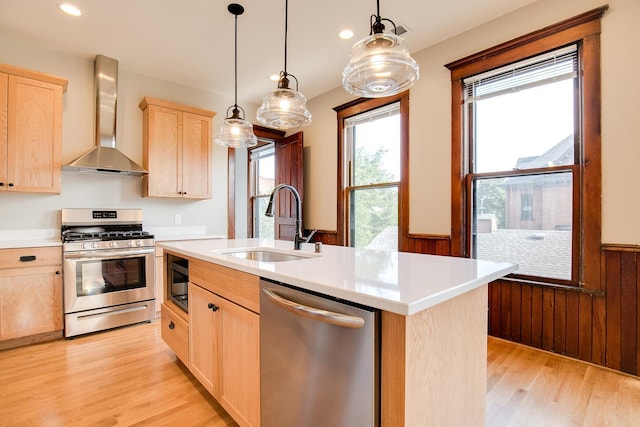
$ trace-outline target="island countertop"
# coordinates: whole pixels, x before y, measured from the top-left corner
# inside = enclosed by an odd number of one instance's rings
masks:
[[[214,239],[205,240],[158,242],[158,246],[173,252],[320,293],[402,315],[411,315],[463,294],[517,270],[517,264],[505,262],[496,262],[462,258],[365,249],[327,245],[323,245],[321,254],[314,254],[314,244],[303,244],[302,250],[293,252],[293,243],[289,241],[254,239]],[[226,252],[257,248],[307,256],[303,259],[280,262],[261,262],[236,257]]]

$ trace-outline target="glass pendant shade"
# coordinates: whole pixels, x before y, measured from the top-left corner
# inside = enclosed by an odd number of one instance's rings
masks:
[[[214,138],[214,142],[220,145],[232,148],[249,148],[257,145],[258,141],[253,131],[253,125],[248,121],[232,117],[224,120],[217,130]]]
[[[309,125],[312,117],[306,106],[306,98],[302,93],[298,92],[298,81],[296,77],[291,74],[287,73],[287,45],[288,23],[288,0],[285,0],[285,27],[284,60],[284,70],[280,72],[280,77],[278,81],[278,88],[263,96],[263,102],[257,112],[257,120],[263,125],[282,130],[297,128]],[[294,78],[296,85],[296,90],[289,89],[289,77]]]
[[[369,98],[376,98],[390,96],[404,91],[410,88],[419,79],[419,66],[411,56],[402,38],[390,32],[373,34],[354,44],[349,62],[343,72],[343,86],[346,91],[354,95]]]
[[[300,93],[287,87],[283,88],[279,87],[263,97],[263,102],[257,113],[257,119],[261,124],[278,129],[290,129],[310,125],[312,116],[306,107],[306,97]]]
[[[238,16],[244,13],[244,7],[238,4],[233,3],[228,5],[228,11],[235,16],[235,42],[234,46],[235,50],[234,57],[235,61],[234,78],[234,95],[235,103],[227,109],[227,116],[218,128],[214,137],[214,141],[216,144],[231,148],[249,148],[257,145],[258,141],[253,131],[253,125],[244,119],[244,110],[237,105],[237,44],[237,24]],[[242,111],[242,116],[239,115]]]

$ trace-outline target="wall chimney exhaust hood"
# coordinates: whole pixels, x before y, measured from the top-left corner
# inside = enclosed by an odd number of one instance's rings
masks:
[[[148,172],[126,156],[116,148],[117,87],[118,69],[118,61],[98,54],[95,59],[96,117],[96,146],[73,161],[63,166],[63,170],[68,171],[84,172],[106,174],[116,174],[136,176],[142,176]]]

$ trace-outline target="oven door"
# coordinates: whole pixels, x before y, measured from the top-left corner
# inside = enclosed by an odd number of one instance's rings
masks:
[[[155,299],[154,272],[155,257],[153,248],[137,249],[128,249],[68,252],[64,253],[64,286],[65,314],[141,301]]]

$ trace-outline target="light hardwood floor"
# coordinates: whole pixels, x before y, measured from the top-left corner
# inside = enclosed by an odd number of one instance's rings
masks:
[[[67,340],[60,340],[0,352],[0,426],[191,426],[237,426],[224,411],[197,382],[160,339],[159,321]],[[640,426],[640,379],[566,358],[489,337],[488,352],[487,426]]]

